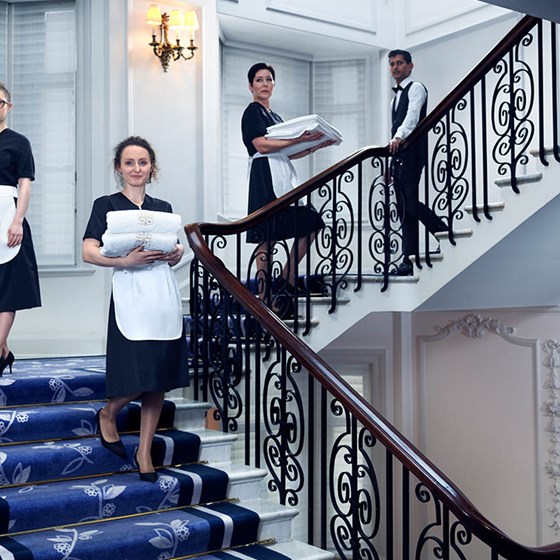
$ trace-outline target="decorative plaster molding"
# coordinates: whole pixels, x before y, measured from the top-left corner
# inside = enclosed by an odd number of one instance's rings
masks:
[[[542,344],[542,348],[546,355],[544,364],[550,371],[548,378],[544,386],[548,393],[541,410],[544,416],[549,419],[544,429],[549,435],[549,459],[544,467],[552,482],[551,496],[552,500],[552,505],[550,509],[552,520],[549,525],[554,531],[556,535],[560,535],[560,342],[553,340],[547,340]]]
[[[512,327],[506,327],[499,320],[486,317],[484,318],[477,314],[469,314],[458,320],[450,321],[445,327],[435,326],[434,329],[440,334],[448,335],[453,333],[459,331],[465,336],[472,338],[482,338],[489,333],[496,334],[505,338],[512,336],[516,330]]]

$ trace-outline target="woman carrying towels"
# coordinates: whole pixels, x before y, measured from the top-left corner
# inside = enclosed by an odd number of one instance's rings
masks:
[[[31,183],[34,179],[35,167],[30,144],[26,137],[8,128],[7,123],[8,114],[12,107],[10,91],[0,82],[0,377],[7,366],[11,370],[15,358],[8,346],[8,337],[15,319],[16,311],[41,306],[38,270],[29,224],[25,218],[31,195]]]
[[[169,252],[157,250],[145,250],[142,245],[121,256],[104,256],[103,251],[103,234],[107,231],[108,212],[135,210],[154,211],[150,218],[157,222],[159,213],[173,213],[169,202],[150,197],[146,192],[146,186],[157,174],[156,153],[147,141],[139,137],[129,137],[115,147],[113,164],[115,175],[123,188],[120,192],[98,198],[94,203],[90,219],[83,238],[83,261],[100,266],[113,268],[112,294],[109,311],[106,362],[106,391],[109,401],[97,414],[98,429],[102,445],[119,455],[126,456],[126,451],[116,429],[116,419],[120,410],[134,399],[142,401],[139,445],[134,458],[139,470],[141,480],[152,482],[157,480],[151,457],[151,447],[159,419],[166,391],[188,385],[187,348],[183,330],[180,298],[171,267],[179,263],[185,248],[177,242]],[[138,219],[146,223],[142,213],[138,213]],[[130,216],[121,212],[112,216]],[[165,217],[160,214],[159,219],[165,223]]]
[[[298,186],[298,182],[295,170],[290,160],[307,156],[319,149],[333,144],[332,140],[325,140],[312,148],[304,149],[289,156],[282,153],[282,149],[297,144],[321,139],[325,135],[319,131],[307,131],[295,139],[274,139],[266,137],[268,127],[283,122],[282,118],[270,109],[270,101],[275,85],[275,71],[271,65],[261,62],[253,65],[248,72],[249,89],[254,99],[244,111],[241,124],[243,142],[249,154],[249,189],[248,212],[251,213],[268,204]],[[308,251],[308,238],[313,243],[317,231],[324,227],[324,223],[316,210],[305,206],[296,206],[247,231],[247,241],[258,245],[256,252],[256,259],[258,294],[261,299],[265,299],[267,290],[268,260],[275,242],[283,239],[297,238],[292,247],[289,258],[282,271],[283,290],[293,294],[296,286],[296,265]],[[289,318],[292,312],[287,306],[273,302],[272,308],[283,318]]]

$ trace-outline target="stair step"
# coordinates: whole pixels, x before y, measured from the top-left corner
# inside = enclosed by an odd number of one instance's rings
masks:
[[[97,434],[97,423],[95,418],[97,411],[105,405],[105,401],[94,401],[76,404],[42,405],[31,407],[24,406],[14,407],[7,407],[0,409],[0,443],[28,442],[31,436],[35,442],[48,440],[76,438],[93,436]],[[138,431],[140,422],[140,403],[132,403],[119,412],[117,419],[117,429],[121,432],[127,432]],[[163,406],[159,427],[169,429],[173,427],[175,408],[174,402],[166,400]]]
[[[222,464],[218,468],[196,463],[191,465],[158,469],[158,482],[151,484],[141,481],[136,472],[117,473],[109,476],[90,477],[22,487],[9,487],[2,490],[2,505],[0,509],[0,533],[17,532],[39,529],[44,526],[46,519],[56,519],[57,524],[70,524],[117,517],[148,511],[220,501],[227,499],[253,499],[259,496],[259,488],[266,471],[240,465]]]
[[[47,481],[54,481],[77,476],[95,476],[101,474],[134,470],[132,458],[138,445],[139,439],[138,435],[121,435],[122,440],[127,452],[127,457],[122,458],[104,448],[98,438],[84,438],[34,444],[23,444],[5,445],[0,448],[0,486]],[[152,456],[155,466],[186,464],[198,461],[202,450],[202,438],[193,432],[184,432],[177,430],[163,430],[156,433],[152,448]]]
[[[293,560],[334,560],[335,556],[334,554],[310,545],[306,543],[292,539],[266,546],[271,550],[284,555]]]
[[[535,173],[533,174],[528,174],[516,177],[516,182],[517,186],[522,185],[536,183],[542,180],[542,173]],[[503,178],[501,179],[496,179],[494,182],[497,187],[502,188],[507,187],[511,187],[512,183],[510,178]]]
[[[15,406],[23,404],[34,404],[89,401],[105,399],[105,357],[68,358],[55,358],[36,360],[16,360],[13,369],[13,374],[5,374],[0,380],[0,406]]]
[[[473,229],[469,228],[461,229],[453,230],[453,235],[455,239],[460,238],[467,238],[473,236]],[[449,232],[439,232],[434,234],[436,238],[440,240],[445,239],[449,239]]]
[[[110,549],[110,558],[119,559],[175,558],[257,542],[258,516],[242,505],[225,502],[196,507],[177,508],[146,513],[131,517],[98,521],[71,526],[60,526],[39,531],[0,538],[0,558],[32,558],[36,560],[50,560],[54,558],[70,557],[90,560],[107,558]]]
[[[175,413],[175,427],[181,430],[188,431],[203,428],[205,423],[206,414],[208,410],[212,405],[209,403],[200,401],[196,401],[182,397],[174,397],[173,392],[169,392],[166,396],[173,400],[176,408]]]
[[[499,212],[505,209],[506,203],[503,201],[498,201],[496,202],[488,203],[487,206],[490,213]],[[478,214],[484,214],[484,204],[477,204],[476,209]],[[467,213],[472,215],[475,207],[471,206],[468,206],[464,208]]]
[[[262,499],[255,499],[242,502],[242,506],[254,512],[260,517],[260,524],[258,532],[258,540],[274,539],[279,542],[291,539],[293,519],[299,514],[298,510],[292,507],[280,505],[274,502]]]
[[[211,463],[225,463],[230,462],[231,456],[231,450],[232,446],[237,439],[237,436],[219,431],[208,429],[202,429],[198,430],[193,430],[189,433],[200,436],[200,451],[199,460]]]

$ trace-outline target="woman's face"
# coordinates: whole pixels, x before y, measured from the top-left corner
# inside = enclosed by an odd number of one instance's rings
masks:
[[[249,88],[253,95],[253,100],[263,104],[268,105],[271,96],[274,88],[274,80],[270,71],[263,68],[256,73],[252,83]]]
[[[145,148],[133,145],[125,147],[122,153],[118,170],[122,175],[125,186],[136,187],[144,187],[150,180],[152,169],[152,165],[149,153]]]

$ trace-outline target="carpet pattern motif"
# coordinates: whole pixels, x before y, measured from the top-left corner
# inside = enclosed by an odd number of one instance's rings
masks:
[[[117,423],[128,455],[123,459],[100,445],[95,417],[97,410],[104,405],[104,357],[65,359],[23,360],[15,362],[14,373],[0,378],[0,560],[168,560],[193,555],[204,560],[290,560],[285,556],[257,543],[260,516],[252,510],[227,500],[229,480],[227,472],[199,462],[201,440],[198,434],[174,429],[175,404],[166,401],[152,449],[152,455],[159,479],[153,484],[140,481],[132,460],[138,445],[140,405],[134,402],[120,413]]]

